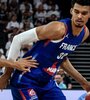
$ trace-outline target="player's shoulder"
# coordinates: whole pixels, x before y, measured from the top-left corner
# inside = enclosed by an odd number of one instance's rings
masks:
[[[52,40],[56,40],[60,39],[65,35],[66,31],[66,30],[65,26],[63,22],[55,21],[51,21],[53,22],[49,22],[48,24],[41,26],[37,27],[37,32],[40,39],[46,39],[47,38]]]
[[[62,22],[57,21],[53,21],[48,24],[49,25],[52,27],[53,27],[54,30],[61,33],[65,33],[66,27],[64,23]]]

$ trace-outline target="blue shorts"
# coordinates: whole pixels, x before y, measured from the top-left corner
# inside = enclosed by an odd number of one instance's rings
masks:
[[[66,98],[60,89],[55,83],[52,87],[51,85],[52,88],[47,89],[49,88],[45,89],[45,87],[41,87],[34,85],[36,86],[31,86],[30,84],[30,87],[18,89],[14,87],[11,86],[11,90],[13,98],[13,100],[66,100]]]

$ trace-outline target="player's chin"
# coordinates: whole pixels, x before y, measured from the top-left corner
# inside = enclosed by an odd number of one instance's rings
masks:
[[[81,28],[85,25],[83,24],[76,24],[74,25],[78,28]]]

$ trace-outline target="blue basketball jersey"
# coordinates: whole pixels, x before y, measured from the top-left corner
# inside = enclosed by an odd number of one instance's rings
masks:
[[[15,71],[12,77],[11,82],[12,85],[21,84],[16,86],[23,87],[22,86],[23,83],[24,85],[24,83],[30,86],[29,81],[33,80],[31,81],[36,81],[37,83],[37,85],[42,85],[43,83],[43,85],[47,84],[51,79],[52,81],[52,79],[61,63],[62,63],[63,59],[69,54],[75,51],[76,47],[79,46],[82,41],[83,38],[85,33],[85,29],[83,26],[83,28],[79,35],[78,36],[74,36],[72,32],[71,21],[68,17],[67,19],[61,20],[59,21],[64,23],[66,27],[66,33],[64,37],[63,38],[63,39],[55,41],[49,40],[43,40],[39,41],[36,43],[35,44],[32,49],[27,52],[24,56],[24,57],[31,56],[32,56],[33,59],[36,59],[39,64],[37,68],[31,68],[31,72],[24,73],[20,71],[16,70]]]

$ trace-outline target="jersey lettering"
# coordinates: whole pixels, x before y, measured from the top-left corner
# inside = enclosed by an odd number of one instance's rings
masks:
[[[77,45],[71,45],[66,43],[62,43],[60,47],[58,48],[61,48],[65,50],[75,51],[74,50],[76,49]]]

